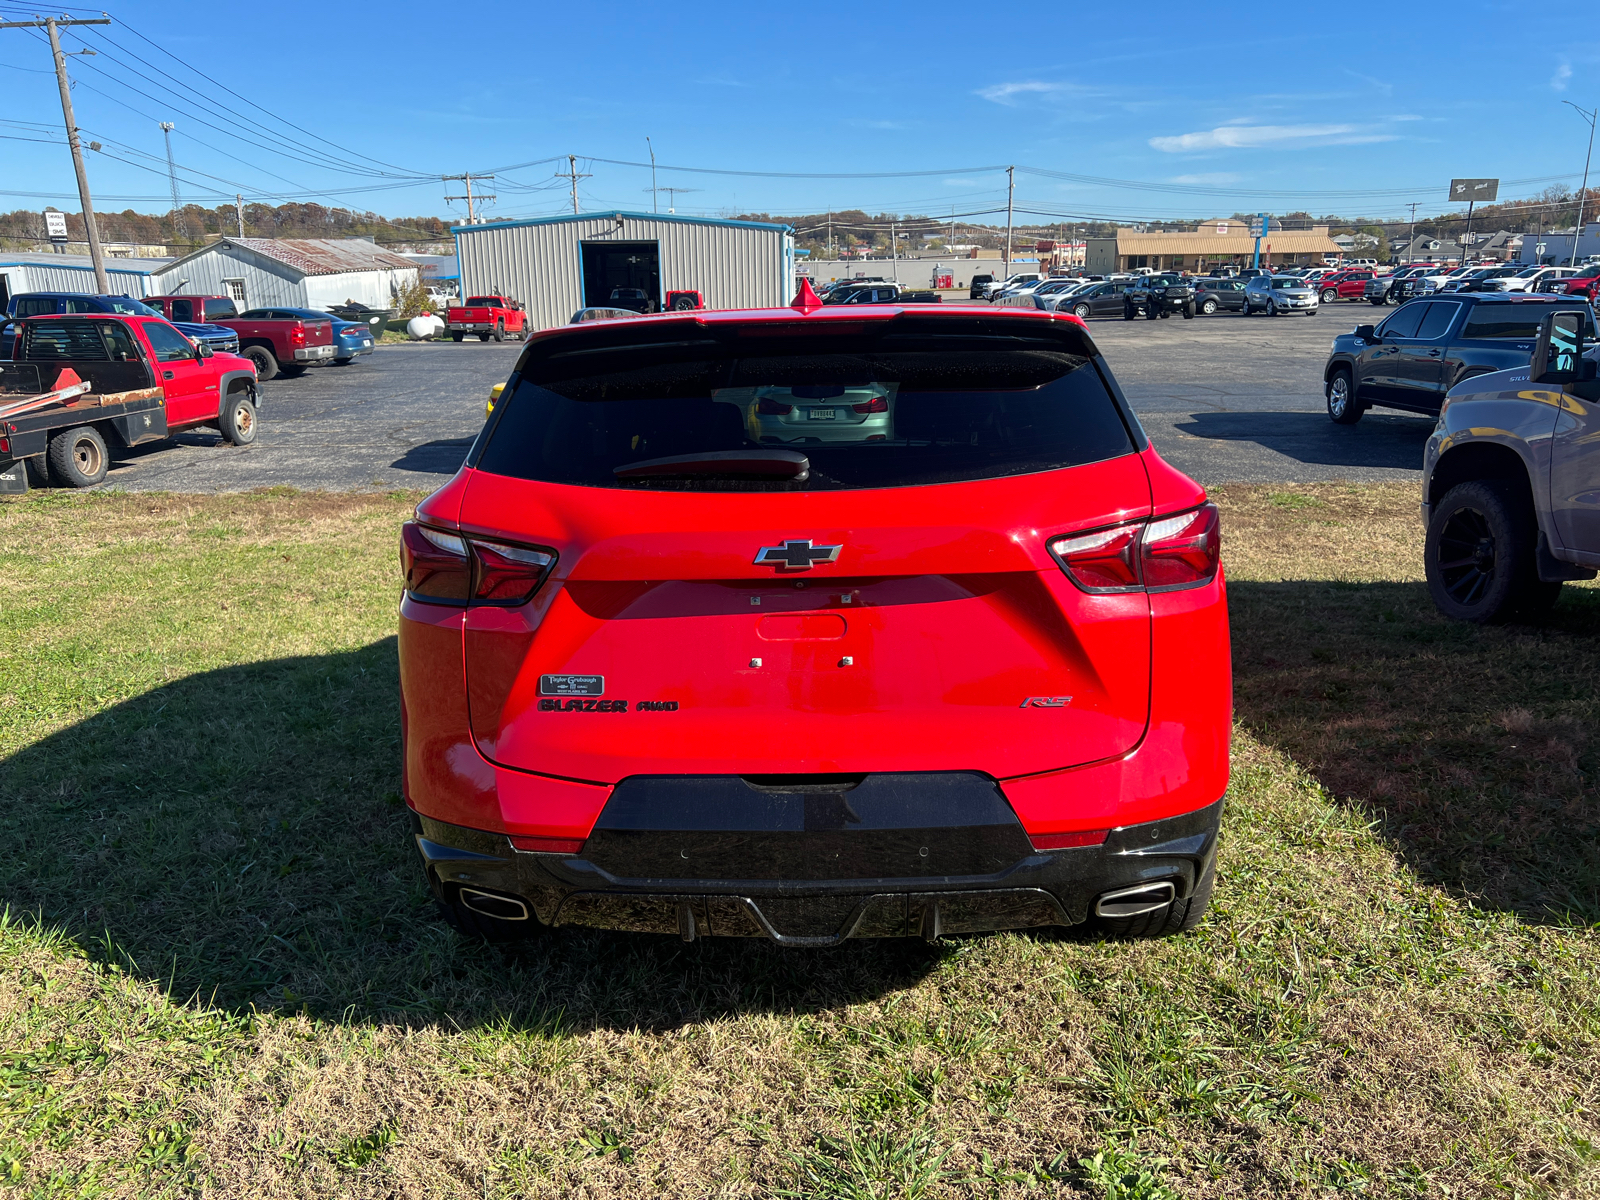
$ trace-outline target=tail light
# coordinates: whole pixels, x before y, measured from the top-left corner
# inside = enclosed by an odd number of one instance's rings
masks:
[[[876,396],[869,402],[855,404],[851,406],[854,412],[858,414],[885,413],[889,410],[887,398],[883,396]]]
[[[557,558],[555,551],[462,537],[413,522],[405,522],[401,534],[401,563],[407,593],[419,600],[437,603],[516,606],[529,600],[548,575]]]
[[[788,415],[794,406],[776,401],[762,396],[757,403],[756,410],[758,414],[773,415]]]
[[[1216,505],[1208,503],[1186,512],[1148,521],[1130,522],[1091,532],[1055,539],[1049,543],[1049,550],[1075,585],[1089,593],[1176,590],[1205,584],[1215,577],[1220,560],[1220,517]]]
[[[305,331],[303,326],[298,324],[290,329],[290,342],[297,345],[305,343]]]

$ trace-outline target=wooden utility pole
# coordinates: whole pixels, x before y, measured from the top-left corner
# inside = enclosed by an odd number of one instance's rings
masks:
[[[590,173],[580,173],[576,171],[576,155],[569,155],[569,174],[571,182],[571,202],[574,215],[580,212],[577,188],[578,179],[590,177]],[[664,189],[671,192],[676,189]]]
[[[1014,184],[1014,165],[1007,168],[1008,174],[1008,199],[1005,261],[1008,271],[1011,262],[1012,252],[1013,218]]]
[[[440,177],[445,181],[463,181],[465,185],[465,196],[445,196],[446,201],[465,200],[468,208],[468,225],[476,223],[474,201],[495,200],[497,196],[490,194],[480,194],[475,198],[472,191],[472,183],[474,179],[492,179],[496,177],[491,174],[474,175],[470,173],[464,173],[460,175]]]
[[[71,19],[63,17],[23,22],[2,22],[0,28],[31,27],[46,27],[52,50],[66,129],[74,166],[87,239],[99,294],[109,294],[109,284],[98,234],[94,211],[71,101],[70,88],[65,66],[65,56],[60,46],[58,27],[85,25],[109,25],[110,18],[90,19]]]

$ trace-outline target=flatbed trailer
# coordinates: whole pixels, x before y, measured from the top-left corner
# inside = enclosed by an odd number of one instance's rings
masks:
[[[103,463],[92,461],[110,446],[129,448],[168,437],[166,399],[162,387],[151,386],[143,364],[68,360],[44,362],[0,361],[0,494],[27,493],[31,478],[41,485],[47,477],[46,456],[55,442],[58,453],[82,460],[85,476],[103,475]]]

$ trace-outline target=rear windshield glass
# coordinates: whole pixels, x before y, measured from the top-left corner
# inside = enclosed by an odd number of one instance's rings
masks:
[[[1553,309],[1567,310],[1564,305],[1534,305],[1518,303],[1514,304],[1482,304],[1475,306],[1469,315],[1462,336],[1469,339],[1498,339],[1531,340],[1537,337],[1539,326],[1544,316]],[[1574,310],[1583,311],[1586,315],[1585,339],[1592,340],[1596,337],[1593,317],[1586,306],[1579,310],[1574,305]]]
[[[502,306],[502,302],[500,298],[496,297],[471,297],[465,303],[465,307],[498,307]]]
[[[111,361],[111,356],[98,331],[98,322],[83,320],[36,320],[27,327],[26,350],[23,357],[36,360]]]
[[[1134,451],[1134,440],[1094,362],[1050,337],[891,335],[725,339],[698,334],[682,343],[560,353],[530,364],[509,391],[476,465],[495,474],[573,485],[704,491],[804,491],[895,487],[1001,477],[1063,468],[1117,457]],[[679,473],[642,479],[617,475],[632,464],[663,458],[751,450],[805,455],[808,477],[763,480],[689,465]]]

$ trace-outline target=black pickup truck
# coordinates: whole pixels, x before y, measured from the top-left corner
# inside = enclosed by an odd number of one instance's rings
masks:
[[[1141,312],[1149,319],[1166,318],[1175,312],[1181,313],[1184,319],[1193,319],[1196,313],[1196,294],[1191,282],[1181,275],[1167,273],[1139,277],[1134,280],[1123,294],[1123,315],[1126,320],[1133,320]]]
[[[1355,424],[1369,407],[1384,407],[1437,416],[1446,394],[1453,386],[1476,376],[1529,365],[1543,316],[1554,310],[1581,310],[1592,327],[1593,315],[1586,300],[1543,294],[1507,294],[1452,293],[1446,297],[1409,300],[1378,325],[1362,325],[1336,338],[1323,372],[1328,415],[1337,424]]]

